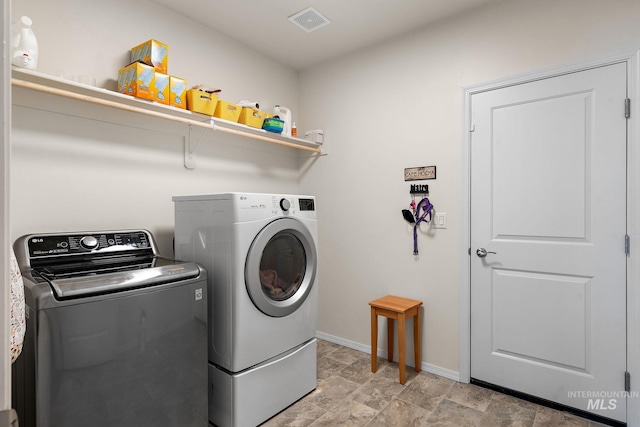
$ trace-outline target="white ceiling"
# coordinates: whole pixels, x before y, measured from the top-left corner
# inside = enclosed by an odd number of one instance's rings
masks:
[[[319,63],[420,28],[446,18],[486,4],[494,0],[179,0],[151,0],[207,26],[220,33],[297,70],[301,70]],[[289,21],[288,17],[311,6],[331,21],[331,24],[308,33]]]

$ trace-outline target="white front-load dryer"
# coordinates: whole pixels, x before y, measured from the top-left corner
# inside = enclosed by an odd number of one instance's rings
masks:
[[[175,196],[175,258],[199,262],[208,271],[209,303],[209,331],[210,421],[219,426],[254,426],[271,417],[315,388],[316,384],[316,339],[318,287],[317,262],[317,229],[315,197],[308,196],[244,193]]]

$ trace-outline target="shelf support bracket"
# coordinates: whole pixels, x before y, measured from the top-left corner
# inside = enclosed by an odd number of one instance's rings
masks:
[[[328,149],[325,148],[327,147],[321,147],[319,152],[313,153],[312,152],[312,157],[321,157],[328,156],[329,154]]]
[[[189,124],[188,131],[188,135],[184,139],[184,164],[186,168],[192,170],[196,168],[196,158],[195,151],[197,147],[210,129],[215,130],[216,126],[213,120],[210,121],[211,128],[206,128],[200,135],[198,139],[194,143],[193,129],[193,125]]]

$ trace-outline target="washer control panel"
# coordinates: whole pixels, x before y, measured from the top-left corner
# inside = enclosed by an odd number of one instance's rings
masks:
[[[84,247],[86,249],[94,249],[98,247],[99,243],[98,239],[96,237],[89,235],[90,236],[85,236],[80,239],[80,246]]]
[[[29,236],[28,245],[28,253],[31,258],[65,255],[85,254],[96,251],[110,251],[114,252],[147,249],[152,248],[150,238],[147,232],[143,231],[133,231],[131,232],[115,232],[80,234],[58,234],[36,235]]]

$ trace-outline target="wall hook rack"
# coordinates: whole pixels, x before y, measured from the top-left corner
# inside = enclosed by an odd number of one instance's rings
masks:
[[[421,194],[428,195],[429,193],[429,185],[411,184],[410,189],[410,194],[412,195]]]

